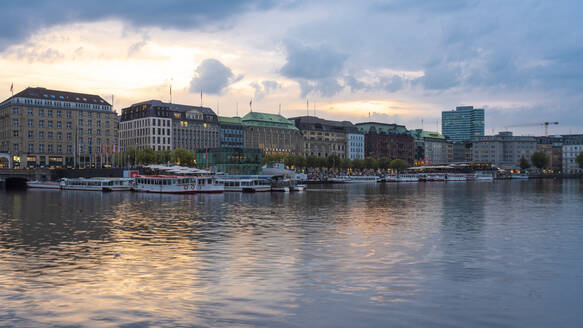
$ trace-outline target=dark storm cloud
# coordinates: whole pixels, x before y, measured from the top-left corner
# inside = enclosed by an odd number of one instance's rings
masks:
[[[169,0],[165,1],[151,0],[118,0],[114,1],[94,0],[77,1],[73,0],[29,0],[24,2],[16,1],[2,1],[3,18],[0,22],[0,49],[21,41],[40,29],[66,23],[83,22],[89,22],[112,18],[121,20],[136,27],[153,26],[162,28],[185,29],[204,27],[208,24],[214,24],[232,16],[242,14],[249,11],[266,10],[280,5],[278,1],[272,0],[223,0],[219,1],[189,0]],[[289,5],[291,1],[286,1],[284,5]]]
[[[197,68],[194,76],[190,84],[190,92],[195,93],[203,92],[209,94],[220,94],[230,85],[242,79],[242,75],[235,77],[231,69],[215,59],[205,59]]]

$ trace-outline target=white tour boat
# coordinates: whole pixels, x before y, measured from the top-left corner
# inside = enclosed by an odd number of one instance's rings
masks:
[[[213,177],[207,176],[187,176],[165,175],[153,175],[151,176],[138,176],[135,178],[134,189],[136,191],[156,193],[221,193],[225,191],[224,185]]]
[[[380,180],[378,176],[359,176],[355,175],[353,176],[338,176],[334,178],[328,180],[334,183],[376,183]]]
[[[460,181],[467,181],[467,176],[462,174],[446,174],[445,179],[447,182]]]
[[[425,179],[426,181],[437,182],[441,182],[445,181],[445,175],[439,174],[428,174]]]
[[[528,175],[524,174],[512,174],[511,177],[511,179],[527,179],[529,178]]]
[[[60,188],[63,190],[71,190],[94,191],[128,191],[132,189],[133,178],[75,178],[71,179],[67,178],[61,179]]]
[[[492,173],[490,172],[475,172],[473,178],[476,181],[493,181],[494,179],[494,177]]]
[[[256,178],[243,178],[229,177],[227,178],[219,178],[217,179],[219,182],[224,184],[224,190],[234,192],[264,192],[271,191],[271,184],[268,179]]]
[[[44,189],[60,189],[61,187],[60,182],[56,181],[57,182],[49,181],[38,181],[34,180],[36,181],[27,181],[27,188]]]
[[[396,178],[396,182],[419,182],[419,176],[416,174],[398,174]]]

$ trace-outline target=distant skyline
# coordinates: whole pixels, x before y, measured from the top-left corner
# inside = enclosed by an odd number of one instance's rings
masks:
[[[222,115],[234,116],[237,102],[240,116],[248,112],[251,98],[254,111],[278,113],[280,103],[284,117],[305,115],[307,98],[311,116],[314,111],[322,118],[359,122],[371,120],[402,124],[410,128],[441,129],[441,111],[467,105],[486,109],[486,134],[498,133],[504,126],[547,121],[559,121],[560,125],[549,128],[549,134],[583,133],[583,29],[579,28],[583,3],[576,1],[502,1],[454,0],[432,1],[410,0],[380,1],[220,1],[101,1],[31,1],[24,3],[14,1],[3,3],[4,18],[0,23],[0,98],[9,98],[12,82],[16,93],[29,86],[98,94],[108,100],[115,95],[115,110],[149,99],[169,100],[169,88],[172,83],[172,100],[176,103],[199,105],[202,90],[204,104]],[[542,134],[542,127],[514,128],[516,134]]]

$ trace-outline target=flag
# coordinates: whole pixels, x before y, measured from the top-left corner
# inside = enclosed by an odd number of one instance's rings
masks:
[[[10,89],[11,94],[13,91],[13,84],[12,82]]]

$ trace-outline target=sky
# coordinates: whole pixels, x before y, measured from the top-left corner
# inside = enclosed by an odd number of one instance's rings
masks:
[[[409,128],[440,130],[441,111],[465,105],[486,109],[486,134],[498,133],[507,126],[552,121],[560,122],[549,130],[550,134],[583,133],[583,1],[414,0],[366,1],[223,0],[217,1],[169,0],[165,1],[93,0],[79,1],[57,0],[48,1],[30,0],[3,2],[3,18],[0,23],[0,99],[9,98],[11,83],[16,93],[29,86],[96,94],[111,102],[113,97],[116,112],[136,102],[152,99],[170,101],[170,87],[173,103],[208,106],[222,116],[242,116],[250,111],[250,101],[254,111],[277,113],[290,117],[309,114],[329,119],[357,122],[370,121],[404,124]],[[542,135],[543,127],[510,127],[515,134]]]

